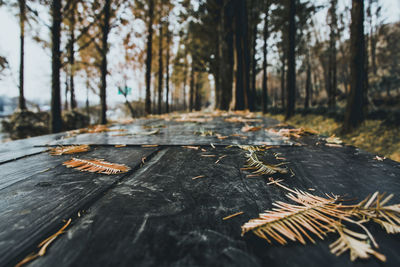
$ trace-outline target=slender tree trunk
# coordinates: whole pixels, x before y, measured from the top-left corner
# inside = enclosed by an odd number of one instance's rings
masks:
[[[192,111],[193,111],[194,105],[194,94],[195,78],[194,63],[194,59],[192,58],[191,72],[190,77],[190,81],[189,104],[189,110]]]
[[[151,78],[152,56],[152,47],[153,31],[154,9],[154,0],[149,0],[149,6],[148,15],[149,19],[148,24],[147,48],[146,59],[146,70],[145,77],[146,89],[145,108],[145,112],[147,115],[151,113]]]
[[[288,61],[287,84],[287,105],[286,114],[285,118],[288,119],[294,115],[295,111],[295,100],[296,80],[296,76],[295,53],[295,37],[296,33],[295,22],[295,17],[296,11],[295,0],[289,0],[289,16],[288,39],[288,51],[287,55]]]
[[[65,71],[65,95],[64,110],[68,110],[69,109],[68,100],[69,83],[68,80],[69,80],[68,73],[69,72]]]
[[[225,6],[222,10],[221,18],[222,35],[220,46],[220,53],[221,57],[220,64],[220,88],[221,94],[220,98],[219,109],[224,110],[229,110],[232,99],[233,79],[234,52],[233,47],[233,22],[234,4],[230,1],[224,1]]]
[[[196,111],[200,111],[201,109],[201,97],[200,90],[201,86],[200,79],[200,73],[197,73],[196,77],[195,88],[195,101],[194,106],[195,104],[195,109]]]
[[[311,84],[311,68],[309,60],[309,56],[307,53],[307,63],[306,78],[305,93],[306,91],[305,99],[304,108],[307,109],[310,107],[311,95],[311,89],[312,91]]]
[[[25,32],[26,10],[26,0],[19,0],[18,2],[20,11],[19,15],[20,23],[20,59],[19,80],[19,109],[22,110],[26,110],[26,105],[24,95],[24,55],[25,51],[24,46],[25,42]]]
[[[243,110],[247,108],[253,110],[254,106],[253,99],[251,95],[249,76],[249,72],[250,62],[248,48],[248,35],[247,30],[248,20],[247,15],[246,0],[236,0],[237,5],[236,6],[236,56],[237,60],[236,83],[236,110]]]
[[[187,78],[188,72],[188,65],[186,61],[185,60],[184,72],[183,89],[183,110],[185,111],[187,110],[186,93]]]
[[[286,104],[285,98],[286,100],[286,89],[285,91],[286,86],[285,82],[286,64],[286,57],[284,52],[282,56],[281,74],[281,101],[282,109],[284,110],[286,107],[285,102]]]
[[[262,91],[262,96],[263,114],[267,113],[268,103],[268,83],[267,85],[268,80],[267,67],[268,67],[267,56],[268,51],[267,44],[268,39],[269,35],[268,26],[269,28],[269,20],[268,22],[269,16],[269,4],[266,5],[268,5],[265,12],[264,24],[263,37],[264,41],[263,48],[263,70]]]
[[[75,97],[74,76],[75,72],[74,68],[75,62],[75,53],[74,49],[75,39],[75,17],[76,1],[73,1],[73,2],[70,13],[71,13],[70,22],[70,35],[69,54],[70,74],[70,101],[71,109],[74,110],[77,106],[76,100]]]
[[[111,0],[105,0],[104,9],[104,18],[102,28],[102,35],[101,58],[101,84],[100,91],[101,113],[101,119],[100,124],[106,124],[107,122],[106,112],[107,112],[106,98],[107,78],[107,65],[108,43],[108,37],[110,30],[110,16]]]
[[[364,27],[364,5],[363,0],[352,0],[352,5],[351,16],[352,20],[350,28],[350,54],[351,58],[350,65],[351,74],[350,91],[347,102],[344,124],[343,125],[343,132],[349,132],[358,127],[363,121],[365,117],[364,112],[365,98],[364,100],[365,74],[365,60]]]
[[[52,51],[52,88],[51,109],[50,124],[52,133],[56,133],[62,131],[61,105],[60,80],[61,57],[60,48],[60,39],[62,15],[61,12],[61,0],[53,0],[51,4],[51,9],[52,25],[51,29]]]
[[[169,86],[169,72],[170,54],[170,50],[171,34],[169,31],[168,26],[166,27],[167,35],[167,39],[166,64],[166,113],[168,113],[170,112],[169,103],[169,93],[170,95]]]
[[[160,20],[159,31],[159,61],[158,80],[158,108],[157,113],[160,114],[162,113],[162,100],[163,96],[162,96],[163,76],[163,31],[163,25],[161,21]]]
[[[252,110],[255,110],[256,90],[256,79],[257,73],[256,69],[257,65],[256,55],[256,51],[257,31],[257,23],[254,23],[252,31],[253,31],[252,36],[253,34],[252,41],[252,52],[251,65],[252,63],[251,70],[252,68],[251,74],[252,72],[251,79],[251,93],[253,100],[253,106]]]
[[[328,106],[330,109],[334,109],[336,105],[336,100],[337,80],[336,53],[337,53],[336,49],[337,31],[337,17],[336,13],[337,5],[337,0],[331,0],[331,5],[329,11],[329,15],[331,20],[330,23],[330,31],[329,52],[328,75]]]

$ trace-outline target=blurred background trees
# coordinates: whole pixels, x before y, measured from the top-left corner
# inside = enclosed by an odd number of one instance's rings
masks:
[[[323,0],[319,1],[295,0],[200,0],[134,0],[130,1],[114,0],[13,0],[1,1],[1,6],[16,14],[20,28],[19,109],[26,110],[28,106],[25,102],[24,91],[24,44],[27,37],[36,41],[49,51],[52,60],[50,131],[55,132],[88,124],[90,115],[92,122],[106,123],[109,101],[107,95],[117,85],[131,116],[139,116],[147,114],[160,114],[173,111],[190,111],[211,108],[222,110],[243,110],[282,113],[288,118],[299,112],[325,112],[338,118],[343,122],[343,131],[350,131],[356,128],[372,113],[398,112],[400,95],[400,22],[387,23],[382,14],[382,0]],[[85,105],[78,104],[76,94],[87,95]],[[7,60],[0,56],[0,72],[7,67]],[[46,29],[49,38],[44,37],[37,29]],[[89,94],[98,95],[99,99],[89,99]]]

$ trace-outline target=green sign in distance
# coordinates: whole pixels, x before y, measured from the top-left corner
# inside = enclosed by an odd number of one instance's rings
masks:
[[[118,87],[118,94],[121,95],[130,95],[132,91],[132,88],[130,87]]]

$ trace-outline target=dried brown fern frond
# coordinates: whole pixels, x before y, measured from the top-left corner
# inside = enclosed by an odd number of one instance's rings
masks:
[[[325,198],[312,195],[298,190],[298,194],[288,194],[287,196],[292,200],[297,203],[297,205],[281,202],[277,202],[273,204],[276,208],[270,211],[260,214],[258,219],[253,219],[246,223],[242,227],[242,235],[247,232],[251,231],[255,234],[271,243],[270,238],[275,240],[283,245],[287,243],[287,239],[294,241],[298,241],[305,245],[307,239],[314,243],[314,240],[307,232],[314,234],[319,238],[323,239],[327,232],[335,232],[334,226],[336,222],[335,218],[344,218],[347,214],[339,209],[337,203],[337,197],[329,197]]]
[[[88,145],[72,145],[70,146],[65,146],[57,147],[50,149],[49,153],[52,155],[59,155],[72,154],[76,153],[87,152],[90,148],[90,146]]]
[[[331,253],[337,256],[342,254],[347,251],[350,251],[350,258],[352,262],[359,258],[362,259],[368,259],[372,255],[384,262],[386,261],[386,257],[382,254],[377,252],[378,251],[373,250],[368,240],[369,239],[367,235],[358,233],[348,229],[339,224],[336,225],[336,230],[340,236],[338,240],[337,240],[329,246]]]
[[[271,164],[267,164],[258,159],[258,158],[254,150],[249,150],[248,149],[249,153],[246,153],[247,160],[247,164],[246,164],[248,168],[252,168],[254,169],[253,173],[256,174],[260,174],[271,175],[277,173],[285,174],[288,173],[288,168],[279,167],[287,163]]]
[[[391,234],[400,233],[400,204],[386,205],[390,200],[393,196],[393,193],[387,196],[384,194],[379,194],[379,192],[375,192],[373,195],[368,197],[353,208],[351,211],[355,216],[361,217],[367,220],[371,220],[381,225],[385,229],[387,233]]]
[[[69,168],[74,168],[83,171],[93,172],[106,174],[110,175],[111,174],[115,174],[127,172],[131,169],[126,165],[107,162],[101,159],[86,159],[72,158],[72,159],[63,163],[63,165],[64,165]]]

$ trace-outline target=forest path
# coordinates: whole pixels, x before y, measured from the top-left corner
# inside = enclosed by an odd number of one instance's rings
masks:
[[[286,246],[272,245],[250,233],[241,236],[241,226],[264,210],[271,209],[273,201],[288,201],[282,188],[268,184],[268,176],[252,176],[251,170],[244,170],[247,151],[237,145],[265,145],[268,149],[259,155],[263,161],[273,164],[284,161],[294,173],[272,175],[276,179],[283,179],[283,184],[321,196],[327,193],[339,194],[357,202],[376,191],[394,193],[393,203],[400,203],[400,164],[390,160],[377,161],[375,156],[350,146],[326,143],[326,138],[316,135],[285,136],[288,132],[285,126],[272,119],[248,113],[192,113],[156,117],[115,124],[109,128],[100,128],[45,136],[16,141],[0,145],[0,266],[12,266],[36,249],[38,244],[61,228],[70,217],[73,221],[64,234],[57,238],[45,255],[27,264],[31,266],[265,266],[353,266],[348,254],[337,257],[331,254],[328,246],[337,238],[331,234],[323,241],[317,240],[315,244],[303,245],[291,242]],[[110,175],[82,172],[61,165],[72,155],[52,156],[46,152],[47,146],[85,144],[91,145],[91,151],[73,155],[79,158],[101,158],[110,162],[124,164],[132,169],[127,173]],[[400,238],[395,235],[388,235],[377,225],[370,229],[380,245],[379,251],[387,256],[387,266],[398,266],[400,262]],[[358,262],[367,266],[381,266],[376,259]],[[244,213],[227,220],[222,218],[238,212]]]

